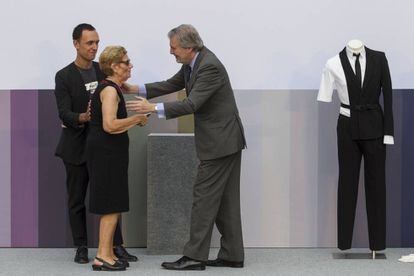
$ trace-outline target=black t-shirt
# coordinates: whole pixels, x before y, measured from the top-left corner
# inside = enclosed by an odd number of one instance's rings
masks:
[[[86,90],[89,94],[90,98],[91,98],[96,89],[98,85],[97,75],[96,74],[95,67],[92,65],[90,68],[86,69],[78,68],[84,82]]]

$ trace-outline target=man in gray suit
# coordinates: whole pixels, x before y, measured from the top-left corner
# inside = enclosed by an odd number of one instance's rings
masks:
[[[240,176],[241,152],[246,146],[243,128],[228,75],[224,66],[212,52],[205,47],[196,29],[190,25],[181,25],[169,31],[168,36],[170,40],[170,53],[175,56],[177,62],[183,64],[180,70],[168,80],[149,84],[136,88],[140,93],[148,98],[152,98],[179,91],[185,88],[187,96],[184,100],[164,103],[153,104],[142,98],[126,103],[129,110],[144,113],[155,112],[160,117],[168,119],[194,113],[195,139],[197,155],[200,160],[193,190],[193,203],[191,215],[190,238],[184,248],[183,257],[175,262],[165,262],[161,265],[166,269],[177,270],[204,270],[206,266],[244,267],[244,255],[240,209]],[[208,261],[210,243],[214,222],[221,234],[221,247],[216,260]]]

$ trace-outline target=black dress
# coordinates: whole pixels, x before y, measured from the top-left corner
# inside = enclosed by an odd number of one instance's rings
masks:
[[[122,93],[116,84],[108,80],[103,80],[98,86],[92,97],[91,104],[91,113],[90,130],[86,144],[86,157],[89,175],[90,175],[90,196],[89,207],[91,213],[100,214],[104,214],[117,213],[129,211],[128,177],[129,147],[129,139],[127,131],[119,134],[110,134],[104,131],[102,117],[102,103],[100,99],[100,93],[105,87],[110,86],[115,88],[120,99],[118,104],[117,119],[127,118],[127,112],[124,99]]]

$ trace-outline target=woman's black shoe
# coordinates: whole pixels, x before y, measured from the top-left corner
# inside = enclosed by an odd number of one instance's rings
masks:
[[[126,269],[126,265],[118,261],[115,261],[115,263],[113,265],[107,262],[100,258],[96,257],[95,258],[96,260],[102,263],[102,265],[93,264],[92,267],[94,271],[125,271]]]
[[[119,259],[115,261],[118,262],[125,266],[127,269],[130,265],[129,262],[125,260]]]

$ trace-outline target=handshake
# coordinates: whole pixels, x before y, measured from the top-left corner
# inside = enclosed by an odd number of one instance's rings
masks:
[[[128,111],[130,111],[135,112],[139,114],[144,114],[148,116],[153,112],[157,111],[156,110],[155,108],[156,104],[155,104],[148,102],[148,100],[142,97],[136,96],[134,97],[137,99],[133,100],[126,101],[126,107]]]
[[[138,116],[139,113],[142,117],[142,115],[146,115],[146,117],[144,116],[138,124],[140,126],[145,126],[148,120],[147,117],[148,117],[152,114],[151,113],[155,111],[155,104],[153,104],[149,103],[147,99],[143,98],[144,97],[135,96],[135,100],[126,101],[126,107],[128,111],[136,112]]]

